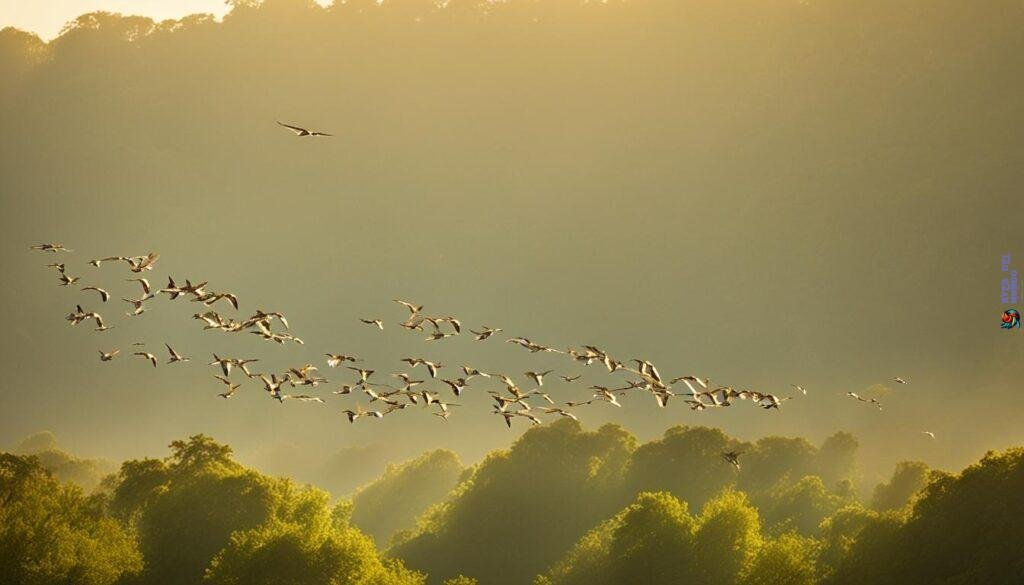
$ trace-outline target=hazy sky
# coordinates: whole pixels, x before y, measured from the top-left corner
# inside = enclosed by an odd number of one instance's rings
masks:
[[[588,385],[615,383],[605,374],[494,340],[480,344],[465,336],[429,344],[394,325],[405,314],[392,298],[409,298],[474,327],[487,324],[561,348],[592,342],[622,359],[649,357],[666,376],[698,374],[720,383],[788,394],[793,383],[810,391],[771,413],[743,404],[702,414],[636,397],[623,409],[598,404],[580,411],[585,426],[618,421],[645,440],[674,424],[708,424],[749,440],[771,433],[820,439],[842,429],[860,436],[864,457],[887,467],[909,457],[942,466],[963,465],[987,450],[1024,442],[1024,334],[999,330],[999,255],[1011,251],[1024,269],[1023,128],[1020,3],[1001,3],[1002,11],[931,9],[925,0],[880,12],[874,3],[625,3],[585,14],[574,4],[554,3],[553,14],[434,20],[396,9],[376,18],[304,8],[292,0],[274,0],[269,7],[126,43],[116,22],[70,33],[51,44],[52,59],[27,72],[25,39],[1,42],[0,129],[0,255],[8,280],[0,290],[7,333],[0,341],[6,391],[0,393],[0,445],[45,428],[84,454],[120,457],[161,453],[168,441],[201,431],[231,443],[244,453],[293,458],[323,456],[345,446],[378,444],[410,456],[432,447],[452,447],[470,461],[518,436],[488,412],[487,384],[467,393],[448,424],[420,411],[350,425],[339,412],[356,399],[329,395],[328,406],[273,403],[251,382],[232,401],[217,400],[210,353],[260,358],[267,371],[313,362],[325,369],[334,389],[349,377],[323,366],[324,352],[357,353],[382,374],[403,371],[405,355],[441,359],[449,376],[463,363],[516,375],[533,368],[586,374],[577,386],[545,385],[562,399],[586,398]],[[307,345],[279,347],[254,337],[201,331],[195,303],[157,299],[143,317],[127,318],[121,297],[138,292],[122,265],[87,266],[92,256],[162,253],[151,281],[191,278],[239,295],[242,318],[258,307],[283,311]],[[68,271],[115,293],[105,306],[90,293],[59,287],[48,256],[26,248],[51,239],[69,245]],[[100,364],[95,351],[119,346],[125,354],[138,340],[162,357],[164,341],[193,357],[191,364],[153,369],[131,355]],[[117,328],[103,334],[69,326],[63,317],[79,302],[108,316]],[[887,383],[898,375],[912,384],[876,390],[886,409],[881,413],[842,395]],[[274,123],[278,119],[334,132],[330,139],[299,139]],[[359,316],[386,319],[384,333],[360,325]],[[89,7],[68,4],[59,21]]]
[[[221,16],[231,8],[222,0],[0,0],[0,27],[13,26],[23,30],[34,32],[47,41],[56,36],[67,22],[82,14],[95,11],[104,11],[147,16],[157,20],[176,18],[195,13],[209,13]]]

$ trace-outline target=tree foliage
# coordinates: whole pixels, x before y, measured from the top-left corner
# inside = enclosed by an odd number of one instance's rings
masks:
[[[142,565],[141,556],[129,529],[104,513],[102,497],[86,498],[79,487],[72,484],[62,484],[33,457],[0,452],[0,583],[28,585],[44,585],[55,584],[108,585],[139,571]]]
[[[445,496],[457,483],[463,470],[457,455],[449,450],[435,450],[401,464],[388,466],[380,478],[359,490],[353,497],[352,523],[380,544],[386,544],[396,531],[415,527],[416,518],[432,505],[443,500]]]

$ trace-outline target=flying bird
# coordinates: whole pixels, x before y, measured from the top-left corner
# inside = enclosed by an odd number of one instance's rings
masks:
[[[173,363],[190,361],[190,358],[182,356],[175,351],[170,345],[165,343],[165,345],[169,353],[169,357],[168,364]]]
[[[372,325],[376,326],[379,330],[383,331],[384,326],[383,325],[383,321],[380,319],[372,319],[360,318],[359,320],[363,323],[368,325]]]
[[[111,296],[108,292],[101,288],[93,286],[87,286],[80,289],[83,291],[91,290],[99,293],[101,297],[102,302],[107,302]]]
[[[738,459],[742,452],[731,451],[722,453],[722,457],[728,462],[733,465],[738,472],[740,469],[740,465]]]
[[[311,131],[305,128],[300,127],[287,124],[277,121],[277,124],[290,129],[294,132],[296,136],[304,137],[307,136],[311,137],[324,136],[334,136],[331,134],[319,131]]]
[[[136,352],[132,355],[140,356],[152,363],[153,367],[157,367],[157,360],[156,356],[151,353],[147,352]]]
[[[74,250],[67,249],[63,244],[55,243],[44,243],[31,246],[30,249],[34,250],[38,250],[48,252],[71,252]]]
[[[118,355],[120,351],[119,349],[115,349],[109,352],[105,352],[99,349],[100,359],[101,361],[106,362],[110,361]]]

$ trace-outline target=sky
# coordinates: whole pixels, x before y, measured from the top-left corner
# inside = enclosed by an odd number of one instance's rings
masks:
[[[200,13],[209,13],[221,17],[231,8],[222,0],[39,0],[35,1],[13,0],[0,0],[0,27],[11,26],[38,34],[43,40],[50,40],[58,35],[66,23],[85,13],[97,11],[105,11],[126,14],[147,16],[155,20],[176,19],[189,14]]]
[[[579,411],[585,427],[616,421],[646,441],[675,424],[719,426],[743,440],[778,434],[821,440],[839,429],[856,433],[871,471],[911,458],[954,469],[990,450],[1024,442],[1024,334],[1000,330],[1000,256],[1010,252],[1024,272],[1021,111],[1020,8],[1007,5],[1005,13],[858,9],[859,4],[837,6],[721,4],[689,12],[580,14],[562,3],[541,18],[428,19],[399,11],[367,22],[278,0],[264,9],[127,42],[114,21],[66,34],[45,48],[11,34],[0,43],[0,104],[7,115],[0,122],[0,259],[10,279],[0,291],[8,333],[0,341],[6,392],[0,393],[0,446],[46,428],[83,455],[119,458],[160,454],[169,441],[201,431],[231,443],[250,462],[315,460],[350,446],[383,445],[394,458],[447,446],[471,463],[521,434],[488,412],[487,384],[467,393],[447,424],[421,411],[350,425],[340,413],[357,399],[327,395],[328,405],[276,404],[250,381],[230,402],[217,399],[211,353],[260,358],[267,372],[315,362],[336,389],[352,375],[325,368],[323,353],[355,353],[383,374],[404,371],[401,356],[436,358],[447,363],[518,375],[529,369],[585,374],[577,385],[545,384],[559,399],[586,399],[588,386],[616,380],[553,355],[530,354],[498,339],[477,343],[466,335],[431,343],[396,326],[406,312],[391,299],[406,298],[474,327],[486,324],[560,348],[595,343],[620,359],[650,358],[667,378],[692,373],[720,383],[790,395],[794,383],[809,389],[772,413],[744,405],[700,413],[635,397],[622,409],[597,404]],[[255,337],[202,331],[195,303],[155,299],[145,315],[128,318],[121,297],[138,293],[123,265],[88,266],[91,257],[161,253],[150,282],[189,278],[239,295],[242,318],[255,308],[282,310],[305,345],[280,347]],[[27,248],[50,239],[69,245],[68,271],[115,294],[110,303],[58,283],[48,255]],[[194,359],[188,365],[152,367],[127,354],[137,340],[162,358],[165,341]],[[93,6],[65,3],[48,13],[23,9],[24,26],[43,31]],[[63,320],[77,302],[107,315],[116,328],[101,334]],[[277,119],[331,132],[333,138],[297,139]],[[844,396],[850,390],[879,398],[882,412]],[[361,316],[385,319],[383,333],[358,323]],[[96,351],[115,347],[123,356],[101,364]],[[21,25],[6,2],[0,25]]]

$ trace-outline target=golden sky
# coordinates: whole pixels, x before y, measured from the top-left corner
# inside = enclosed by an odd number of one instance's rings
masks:
[[[45,40],[49,40],[58,35],[64,24],[82,14],[95,11],[105,11],[147,16],[157,20],[177,18],[194,13],[210,13],[221,16],[229,10],[229,6],[222,0],[39,0],[35,1],[17,0],[0,0],[0,28],[11,26],[36,33]]]

